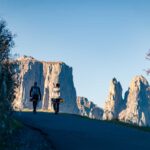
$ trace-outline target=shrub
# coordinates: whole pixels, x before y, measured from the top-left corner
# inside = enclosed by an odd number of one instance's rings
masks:
[[[10,61],[10,57],[11,49],[12,49],[14,45],[14,41],[13,40],[14,36],[11,32],[7,27],[6,23],[4,20],[0,19],[0,143],[2,144],[7,136],[12,133],[11,123],[11,119],[10,115],[12,111],[12,109],[11,104],[14,98],[14,91],[16,84],[17,86],[15,79],[15,73],[13,68],[13,64]]]

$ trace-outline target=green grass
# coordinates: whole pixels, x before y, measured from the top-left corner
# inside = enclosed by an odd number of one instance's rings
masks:
[[[12,140],[16,132],[17,132],[24,127],[23,124],[16,120],[12,118],[7,118],[9,119],[5,120],[9,126],[10,127],[5,128],[3,132],[3,136],[1,137],[0,146],[0,150],[4,150],[8,148],[9,147],[13,147],[13,150],[15,150],[15,146],[16,147],[13,142],[13,140]]]
[[[50,110],[47,110],[37,109],[37,112],[49,112],[47,113],[52,112],[54,111]],[[31,109],[25,108],[20,111],[24,112],[32,112],[34,110]]]
[[[114,120],[103,120],[93,119],[86,116],[77,115],[73,114],[74,115],[81,118],[88,120],[91,120],[100,122],[104,122],[112,124],[120,125],[126,127],[135,129],[140,130],[146,132],[150,132],[150,127],[147,126],[143,127],[139,126],[135,124],[131,124],[123,122],[120,121],[116,119]],[[63,115],[68,115],[64,113],[63,113]]]
[[[150,127],[147,126],[143,127],[139,126],[135,124],[133,124],[122,122],[118,120],[102,120],[105,122],[114,124],[124,126],[130,128],[132,128],[146,132],[150,132]]]
[[[123,126],[130,128],[133,128],[139,130],[147,132],[150,132],[150,127],[146,126],[147,127],[142,127],[134,124],[130,124],[128,123],[122,122],[116,119],[117,120],[103,120],[93,119],[86,116],[83,116],[75,114],[61,113],[60,114],[65,116],[70,115],[72,115],[83,119],[96,121],[100,122],[104,122]],[[38,112],[49,113],[50,113],[53,111],[41,110],[39,108]],[[24,109],[21,111],[26,112],[32,112],[32,110],[30,109]]]
[[[12,122],[12,129],[15,130],[20,129],[24,127],[22,123],[15,119],[13,119]]]

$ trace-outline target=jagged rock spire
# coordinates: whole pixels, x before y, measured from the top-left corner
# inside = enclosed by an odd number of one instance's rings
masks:
[[[110,84],[109,92],[107,100],[104,107],[104,112],[103,119],[109,120],[113,119],[117,119],[118,117],[118,115],[121,110],[123,104],[122,93],[122,87],[120,83],[121,82],[118,82],[116,78],[113,78]]]
[[[150,89],[148,81],[142,76],[135,76],[131,82],[128,93],[127,98],[126,96],[127,102],[126,107],[119,115],[119,120],[130,123],[136,124],[141,126],[145,126],[150,125]]]

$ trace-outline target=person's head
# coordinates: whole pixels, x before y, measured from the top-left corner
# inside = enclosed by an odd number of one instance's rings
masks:
[[[58,83],[56,83],[56,87],[59,88],[60,86],[60,84]]]
[[[37,86],[37,82],[34,82],[34,86]]]

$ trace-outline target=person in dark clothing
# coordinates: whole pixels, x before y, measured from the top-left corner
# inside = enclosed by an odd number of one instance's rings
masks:
[[[40,89],[37,85],[37,82],[34,82],[34,84],[31,88],[30,91],[30,95],[31,99],[30,99],[33,103],[33,113],[36,113],[36,108],[39,100],[41,100],[41,93]]]

